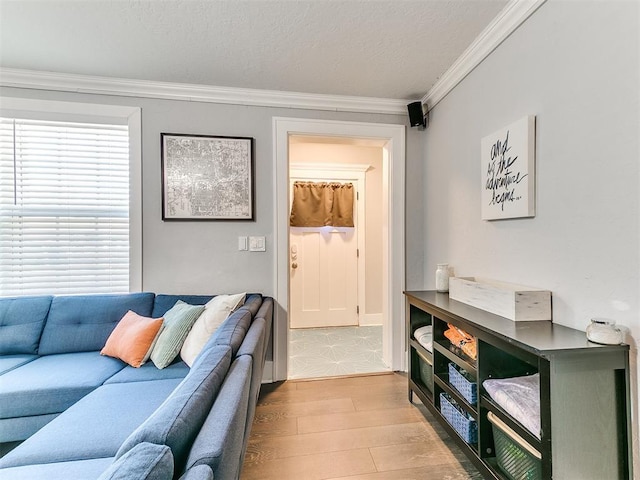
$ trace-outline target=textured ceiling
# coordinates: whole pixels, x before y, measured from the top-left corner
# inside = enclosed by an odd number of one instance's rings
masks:
[[[365,96],[402,99],[420,99],[506,4],[507,0],[291,0],[287,1],[271,0],[0,0],[0,67],[144,80],[313,93]]]

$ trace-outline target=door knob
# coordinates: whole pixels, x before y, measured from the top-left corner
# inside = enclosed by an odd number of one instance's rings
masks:
[[[299,266],[298,265],[295,261],[294,264],[293,262],[291,266],[294,270],[295,269]]]

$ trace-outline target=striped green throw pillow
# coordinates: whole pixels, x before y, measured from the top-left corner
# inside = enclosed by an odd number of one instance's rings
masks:
[[[188,304],[179,300],[172,308],[165,313],[164,318],[163,328],[157,340],[150,357],[157,368],[162,369],[168,366],[177,356],[190,330],[197,319],[204,310],[206,306],[202,305],[195,306]]]

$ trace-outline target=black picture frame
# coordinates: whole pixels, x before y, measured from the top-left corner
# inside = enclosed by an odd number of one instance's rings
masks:
[[[162,214],[163,221],[255,221],[255,183],[254,138],[208,135],[161,133]]]

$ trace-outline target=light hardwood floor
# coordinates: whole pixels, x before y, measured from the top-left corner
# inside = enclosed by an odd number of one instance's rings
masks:
[[[241,480],[312,480],[331,479],[354,480],[443,480],[482,479],[478,472],[422,406],[411,405],[408,400],[406,376],[399,374],[379,375],[309,381],[292,381],[262,386],[261,392],[243,469]]]

